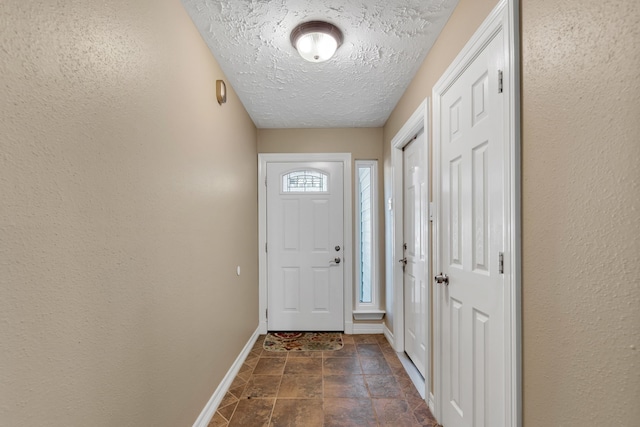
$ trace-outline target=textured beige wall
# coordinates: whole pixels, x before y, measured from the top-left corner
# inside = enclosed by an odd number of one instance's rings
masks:
[[[525,426],[581,426],[585,425],[640,426],[640,48],[640,3],[636,0],[570,0],[559,2],[548,0],[525,0],[522,5],[523,227],[524,405]]]
[[[339,129],[258,129],[258,152],[263,153],[352,153],[352,191],[355,191],[355,181],[353,175],[355,171],[355,160],[378,160],[378,175],[379,201],[384,200],[382,192],[383,184],[382,168],[383,152],[382,141],[383,133],[382,128],[343,128]],[[379,251],[379,275],[381,307],[384,307],[384,277],[385,272],[384,263],[384,203],[379,203],[378,221]],[[352,252],[352,260],[356,254]],[[356,272],[354,267],[354,280]],[[355,234],[355,222],[353,228]]]
[[[640,260],[640,55],[640,3],[634,0],[582,1],[522,0],[523,252],[524,427],[589,425],[636,426],[640,417]],[[497,2],[462,0],[384,128],[385,172],[390,168],[390,141],[425,96],[430,96],[433,85]]]
[[[391,114],[384,127],[385,167],[390,160],[390,144],[391,140],[426,97],[431,97],[433,87],[443,73],[498,2],[497,0],[460,0],[456,8],[413,79]]]
[[[177,0],[43,1],[3,0],[0,5],[0,343],[0,424],[8,426],[191,426],[257,325],[257,273],[256,130],[232,89],[226,106],[215,103],[215,80],[223,75]],[[234,275],[237,264],[242,266],[242,276]]]

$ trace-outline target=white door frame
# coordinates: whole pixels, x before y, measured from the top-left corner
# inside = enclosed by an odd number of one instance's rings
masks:
[[[424,166],[426,185],[430,189],[431,171],[429,148],[429,98],[426,98],[415,111],[394,137],[391,142],[391,163],[392,167],[390,203],[388,213],[391,217],[391,256],[386,263],[387,271],[392,271],[392,283],[388,283],[387,288],[392,287],[393,303],[393,331],[392,342],[394,349],[398,352],[404,352],[404,282],[402,265],[397,261],[403,258],[404,229],[403,224],[404,194],[403,181],[403,148],[411,142],[413,138],[420,130],[424,128]],[[430,372],[431,337],[430,314],[427,314],[428,323],[425,327],[427,347],[425,358],[425,396],[429,396]],[[431,283],[430,261],[426,260],[426,283]],[[425,303],[428,311],[430,307],[429,292],[427,292]],[[430,239],[429,228],[427,228],[426,242],[428,246]]]
[[[343,258],[344,266],[343,270],[344,302],[344,333],[353,334],[353,285],[352,280],[353,258],[352,233],[352,170],[351,153],[258,153],[258,201],[259,239],[258,243],[259,265],[259,333],[266,334],[268,329],[266,312],[268,307],[267,288],[267,258],[266,247],[267,241],[266,237],[267,229],[266,214],[267,210],[266,201],[266,183],[267,163],[306,162],[343,162],[343,204],[344,208],[343,225],[344,238],[343,243]]]
[[[508,93],[505,102],[505,146],[504,161],[507,178],[505,200],[507,212],[504,231],[506,243],[504,264],[505,280],[505,315],[504,324],[507,331],[505,378],[505,426],[522,426],[521,327],[521,192],[520,131],[519,34],[518,24],[519,20],[518,0],[501,0],[444,73],[433,88],[434,195],[435,199],[434,224],[435,239],[434,250],[434,269],[441,271],[442,230],[439,218],[441,214],[440,164],[440,133],[441,95],[465,70],[496,32],[503,28],[505,34],[504,51],[508,57],[504,64],[503,85]],[[442,345],[443,341],[441,315],[442,286],[435,286],[434,299],[434,329],[435,339],[434,366],[435,416],[441,421],[444,400],[441,394],[442,380]]]

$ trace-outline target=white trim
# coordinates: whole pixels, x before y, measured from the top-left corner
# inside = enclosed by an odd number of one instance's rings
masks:
[[[428,406],[432,414],[433,414],[435,410],[434,395],[432,392],[429,392],[429,395],[427,401]]]
[[[354,257],[355,281],[354,285],[355,303],[354,319],[361,320],[356,315],[366,313],[376,313],[380,312],[379,295],[379,255],[378,244],[379,240],[378,231],[378,211],[379,207],[378,194],[378,160],[355,160],[355,166],[354,175],[355,179],[354,204],[355,208],[354,213],[355,222]],[[372,262],[370,275],[371,275],[371,303],[360,303],[360,285],[361,275],[360,266],[361,262],[360,255],[360,240],[361,230],[360,211],[361,193],[360,188],[359,167],[369,168],[371,176],[370,190],[371,206],[371,256]]]
[[[192,427],[207,427],[215,413],[220,403],[224,397],[244,362],[258,339],[259,333],[259,328],[257,328],[252,335],[220,383],[194,423]]]
[[[380,323],[353,323],[353,329],[351,333],[355,335],[360,334],[384,334],[384,325],[381,321]]]
[[[403,357],[408,358],[404,352],[398,352],[397,354],[402,363],[405,370],[420,393],[423,398],[428,394],[428,399],[425,399],[432,414],[434,410],[434,400],[433,393],[429,391],[429,384],[427,380],[422,377],[413,363],[409,361],[409,368],[403,361]],[[387,340],[392,347],[394,347],[394,337],[392,332],[384,324],[384,334]],[[411,372],[415,372],[419,376],[420,381],[416,381],[412,376]],[[425,391],[420,392],[421,388]],[[431,367],[426,367],[429,369]]]
[[[386,260],[386,268],[392,272],[392,283],[387,283],[387,287],[393,287],[393,325],[394,337],[393,348],[398,352],[404,352],[404,295],[403,270],[398,260],[403,257],[403,153],[402,149],[423,129],[424,133],[424,162],[426,185],[430,188],[431,173],[428,126],[429,122],[429,98],[425,98],[415,111],[393,138],[391,142],[391,157],[392,173],[390,178],[392,191],[391,198],[391,209],[385,212],[391,216],[392,227],[391,232],[391,258]],[[425,328],[427,348],[425,358],[425,393],[428,392],[431,354],[431,315],[426,313],[428,323]],[[425,270],[425,282],[431,284],[431,273],[428,261]],[[431,302],[427,291],[425,305],[427,310],[431,310]],[[425,241],[430,242],[430,236],[429,227],[427,227]]]
[[[382,320],[385,314],[384,310],[375,309],[365,310],[359,310],[357,309],[353,311],[353,316],[354,320],[363,321],[369,321]]]
[[[415,365],[405,352],[398,352],[396,354],[417,391],[418,391],[422,399],[426,401],[425,394],[427,393],[425,380],[422,376]]]
[[[513,290],[510,297],[511,310],[508,314],[510,318],[511,330],[511,346],[507,360],[511,360],[511,375],[506,379],[511,389],[511,405],[507,410],[513,426],[523,426],[522,379],[522,299],[521,295],[522,275],[522,195],[521,178],[522,174],[521,155],[521,104],[520,61],[521,57],[520,44],[520,0],[508,0],[508,33],[506,38],[508,42],[510,75],[506,82],[509,88],[510,133],[508,134],[511,142],[509,163],[511,167],[509,171],[509,179],[511,196],[510,217],[512,228],[510,245],[512,249],[507,257],[507,261],[511,267]]]
[[[354,334],[354,323],[352,319],[346,319],[345,317],[345,321],[344,332],[346,334]]]
[[[439,118],[441,113],[440,94],[449,88],[475,58],[478,52],[501,30],[505,30],[504,53],[509,57],[505,60],[503,73],[505,92],[508,92],[505,129],[508,140],[505,145],[505,164],[507,172],[505,190],[506,220],[505,231],[505,327],[508,331],[506,347],[505,380],[506,396],[504,422],[505,426],[522,426],[521,327],[521,200],[520,179],[521,175],[520,152],[521,143],[520,139],[519,36],[519,0],[501,0],[433,87],[434,188],[436,207],[434,214],[435,243],[434,248],[434,268],[441,269],[442,232],[439,219],[441,194],[440,181],[440,131]],[[441,302],[443,297],[441,286],[436,286],[434,294],[434,328],[435,336],[434,345],[437,350],[434,354],[434,414],[437,419],[441,420],[443,400],[440,392],[442,385],[442,311]]]
[[[265,248],[267,242],[266,235],[266,187],[265,183],[267,170],[267,163],[276,162],[312,162],[316,161],[343,162],[343,198],[344,218],[343,222],[344,234],[343,246],[344,278],[343,282],[344,292],[344,333],[352,334],[353,326],[352,316],[353,308],[353,285],[352,281],[353,257],[353,249],[352,242],[353,238],[352,191],[352,168],[351,153],[258,153],[258,183],[259,245],[258,249],[259,257],[259,332],[266,335],[268,328],[266,315],[267,303],[267,258]]]
[[[385,324],[383,324],[382,332],[387,340],[391,346],[392,348],[393,346],[393,332],[391,332],[387,326],[386,322]]]

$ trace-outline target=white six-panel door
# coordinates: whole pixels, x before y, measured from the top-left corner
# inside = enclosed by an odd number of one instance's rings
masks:
[[[504,65],[504,30],[500,30],[456,80],[442,93],[439,119],[441,132],[440,139],[440,192],[441,267],[450,282],[435,285],[441,286],[442,364],[442,383],[441,392],[442,412],[441,423],[448,427],[504,427],[505,401],[505,362],[506,350],[504,277],[499,268],[500,254],[505,248],[505,224],[504,115],[505,101],[499,87],[499,73]]]
[[[405,351],[424,378],[427,346],[426,339],[426,328],[428,324],[426,317],[427,309],[426,305],[427,297],[426,266],[428,254],[428,245],[425,228],[428,224],[428,192],[426,182],[424,144],[424,130],[421,130],[414,140],[403,148],[403,180],[404,192],[403,197],[404,231],[404,255],[406,262],[404,268],[404,325]]]
[[[274,331],[340,331],[344,329],[343,286],[343,164],[339,162],[298,162],[294,163],[267,163],[267,270],[268,329]]]

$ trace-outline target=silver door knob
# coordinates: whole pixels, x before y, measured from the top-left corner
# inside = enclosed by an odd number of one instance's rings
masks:
[[[436,274],[435,279],[436,283],[440,284],[444,283],[445,285],[449,285],[449,277],[445,274],[441,273],[437,275]]]
[[[407,262],[407,258],[405,256],[404,258],[399,260],[399,262],[403,264],[403,266],[406,266]]]
[[[332,259],[329,261],[336,264],[340,264],[341,260],[341,258],[340,257],[336,257]]]

